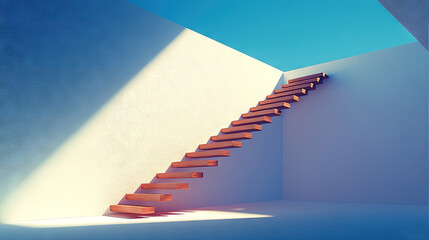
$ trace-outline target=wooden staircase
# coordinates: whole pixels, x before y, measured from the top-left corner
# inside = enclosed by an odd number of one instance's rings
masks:
[[[186,158],[192,159],[172,163],[171,168],[215,167],[218,166],[218,160],[193,160],[196,158],[227,157],[231,154],[229,150],[222,149],[238,148],[242,148],[242,142],[236,140],[243,140],[252,139],[252,132],[257,131],[262,131],[262,126],[259,124],[267,124],[273,122],[271,117],[282,116],[281,110],[290,108],[290,104],[299,101],[299,97],[307,95],[309,90],[313,90],[328,77],[324,72],[289,80],[287,84],[282,85],[281,89],[275,90],[273,94],[267,96],[265,100],[259,102],[258,106],[250,108],[250,112],[241,114],[241,119],[232,122],[230,127],[221,129],[220,135],[210,137],[211,143],[198,145],[198,151],[190,153],[186,153]],[[136,214],[142,215],[155,213],[154,207],[141,205],[142,203],[158,201],[171,201],[173,197],[172,194],[157,194],[136,193],[125,195],[125,199],[135,201],[137,205],[111,205],[110,210],[116,212]],[[145,190],[149,189],[184,190],[189,188],[188,183],[174,183],[169,182],[165,183],[151,183],[141,184],[141,189]],[[203,178],[203,172],[193,172],[176,172],[160,173],[156,174],[156,179],[174,179]]]

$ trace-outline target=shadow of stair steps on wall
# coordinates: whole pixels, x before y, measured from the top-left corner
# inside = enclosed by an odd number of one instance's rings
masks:
[[[125,205],[110,205],[110,210],[112,211],[125,213],[142,214],[153,214],[155,211],[154,207],[148,206],[143,206]]]
[[[172,195],[170,194],[126,194],[126,199],[129,200],[149,201],[171,201],[172,199]]]
[[[158,173],[156,174],[156,178],[163,179],[180,178],[203,178],[203,173],[201,172],[172,172],[170,173]]]

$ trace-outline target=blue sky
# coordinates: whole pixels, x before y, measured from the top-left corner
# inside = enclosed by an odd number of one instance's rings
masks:
[[[281,70],[285,71],[339,59],[417,41],[377,0],[292,0],[246,0],[126,0],[149,11],[195,31],[275,67]]]

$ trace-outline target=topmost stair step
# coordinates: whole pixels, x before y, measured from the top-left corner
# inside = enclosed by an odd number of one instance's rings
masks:
[[[288,83],[292,83],[297,82],[304,80],[315,78],[317,78],[318,77],[324,79],[322,78],[326,78],[329,77],[325,74],[327,73],[322,72],[321,73],[311,74],[313,75],[304,76],[302,77],[289,80],[288,79]]]
[[[314,78],[302,80],[298,82],[295,82],[282,85],[282,88],[288,88],[304,84],[309,83],[319,84],[323,83],[323,79],[319,77],[315,78]]]

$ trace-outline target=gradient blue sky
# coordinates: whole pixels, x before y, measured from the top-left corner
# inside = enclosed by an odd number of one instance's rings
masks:
[[[377,0],[323,0],[264,0],[215,0],[127,0],[127,1],[174,22],[211,38],[279,69],[285,71],[352,56],[417,41]]]

